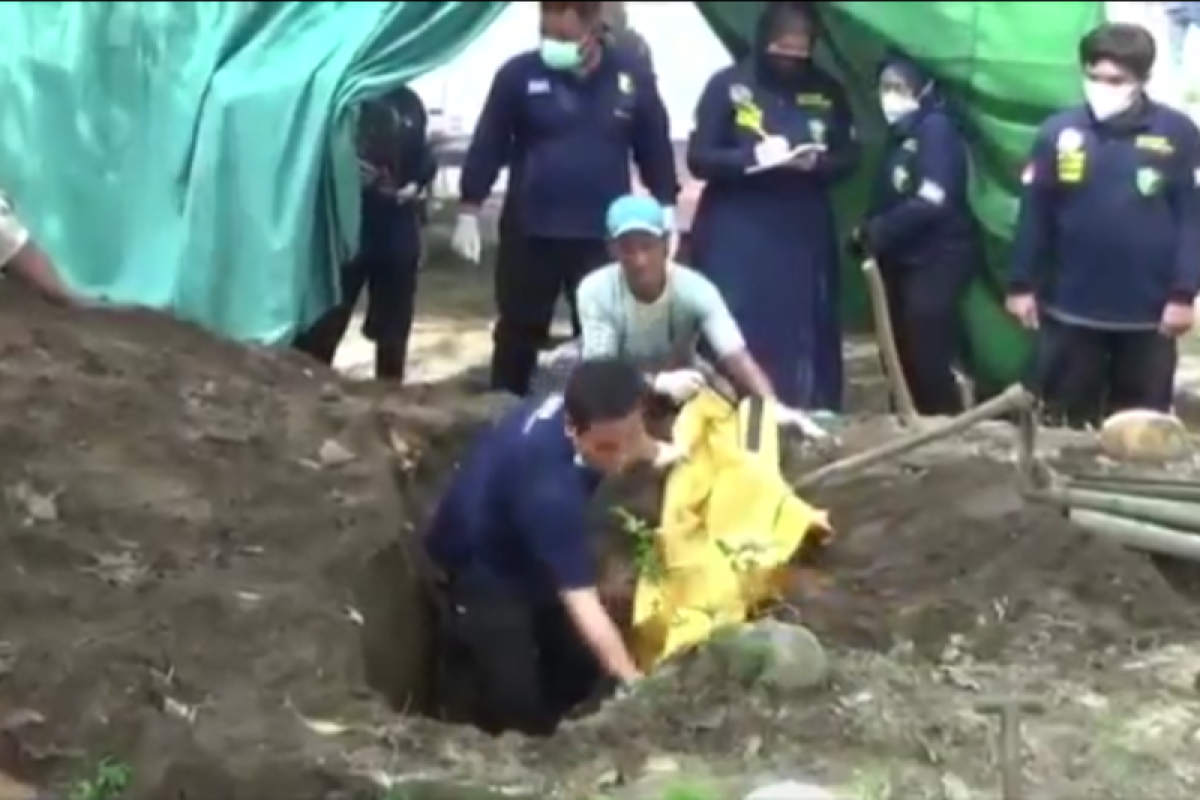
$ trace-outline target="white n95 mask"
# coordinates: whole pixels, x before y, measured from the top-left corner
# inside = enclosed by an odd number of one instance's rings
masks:
[[[1094,81],[1086,81],[1084,88],[1086,101],[1096,119],[1101,121],[1113,118],[1132,107],[1137,91],[1134,87],[1110,84]]]

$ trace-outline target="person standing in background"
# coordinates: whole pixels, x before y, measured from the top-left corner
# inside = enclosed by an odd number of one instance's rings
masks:
[[[688,144],[687,161],[691,174],[705,183],[691,229],[692,264],[722,290],[755,359],[766,372],[780,402],[794,409],[841,409],[843,380],[839,261],[841,247],[834,218],[832,190],[858,163],[860,151],[848,102],[836,81],[812,62],[818,27],[810,7],[796,3],[769,3],[759,21],[755,52],[744,62],[717,72],[706,85],[696,109],[695,127]]]
[[[423,198],[437,174],[437,162],[428,135],[428,112],[419,96],[408,87],[401,87],[383,98],[365,103],[360,113],[356,146],[362,183],[359,252],[341,269],[341,302],[296,340],[295,347],[329,365],[350,323],[359,298],[364,290],[368,293],[368,306],[362,332],[375,346],[375,378],[402,383],[405,377],[408,344],[414,317],[417,280],[422,254]]]
[[[1178,339],[1193,329],[1195,300],[1200,287],[1200,130],[1185,113],[1150,98],[1145,90],[1157,56],[1154,38],[1144,26],[1109,22],[1084,36],[1078,48],[1087,105],[1061,111],[1045,122],[1038,133],[1022,178],[1023,188],[1008,281],[1007,309],[1024,327],[1037,332],[1039,350],[1034,379],[1050,413],[1075,427],[1095,425],[1113,413],[1132,409],[1171,410]]]
[[[479,213],[503,167],[510,166],[510,186],[502,221],[503,237],[520,236],[520,243],[504,242],[496,273],[497,312],[491,373],[492,387],[524,397],[530,390],[540,348],[547,342],[557,298],[564,293],[571,301],[582,277],[608,260],[604,218],[610,202],[629,191],[631,158],[650,193],[674,213],[678,182],[667,113],[645,61],[606,43],[600,2],[541,2],[541,48],[511,58],[496,74],[467,153],[460,184],[460,210],[452,245],[466,259],[478,262],[481,256]]]
[[[888,125],[888,133],[871,206],[853,241],[861,255],[875,258],[883,277],[901,365],[918,412],[924,415],[953,415],[962,411],[962,397],[952,366],[967,349],[958,309],[984,256],[980,233],[970,208],[968,194],[970,154],[964,133],[931,77],[909,58],[896,54],[886,60],[879,79],[880,106]]]

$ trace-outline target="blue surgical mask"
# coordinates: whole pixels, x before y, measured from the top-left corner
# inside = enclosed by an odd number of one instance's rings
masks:
[[[578,69],[583,65],[583,51],[579,43],[572,41],[566,41],[546,38],[542,40],[540,47],[540,56],[544,64],[550,69],[566,71]]]

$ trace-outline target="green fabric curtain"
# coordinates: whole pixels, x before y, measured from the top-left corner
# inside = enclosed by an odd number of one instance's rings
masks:
[[[345,130],[354,104],[449,62],[492,22],[507,4],[494,2],[222,2],[200,3],[0,3],[0,26],[7,34],[0,60],[0,90],[7,101],[0,131],[0,179],[74,284],[91,293],[164,308],[237,339],[282,342],[332,302],[336,269],[357,227],[356,169]],[[975,136],[973,202],[990,235],[993,277],[1000,268],[1011,229],[1019,167],[1036,126],[1051,110],[1078,99],[1075,43],[1103,14],[1103,3],[819,2],[828,32],[823,60],[852,90],[865,140],[878,144],[882,127],[871,99],[875,67],[886,46],[898,47],[921,60],[947,87]],[[994,279],[974,288],[965,316],[972,333],[977,378],[994,386],[1018,376],[1027,350],[1025,339],[1002,315]],[[744,52],[761,2],[701,2],[698,8],[733,53]],[[848,226],[858,217],[870,167],[841,197],[842,219]],[[855,279],[846,305],[850,323],[864,318],[863,294]]]

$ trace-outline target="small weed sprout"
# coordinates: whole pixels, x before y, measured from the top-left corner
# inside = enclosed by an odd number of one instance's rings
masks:
[[[132,769],[124,763],[105,757],[97,763],[89,777],[80,779],[71,785],[68,794],[69,800],[120,800],[125,794],[132,782]]]
[[[650,580],[659,580],[665,572],[658,546],[656,530],[645,520],[623,508],[615,508],[614,512],[622,531],[629,539],[633,546],[633,560],[637,574]]]

